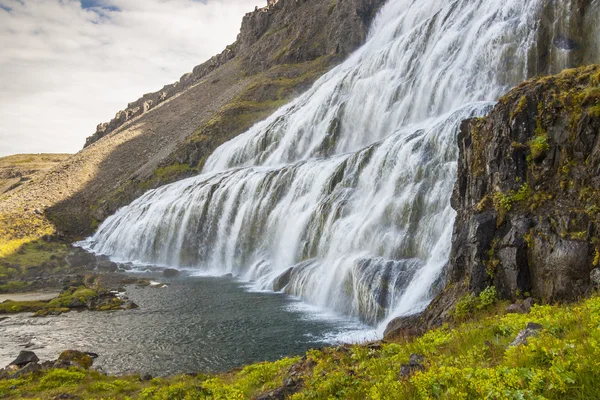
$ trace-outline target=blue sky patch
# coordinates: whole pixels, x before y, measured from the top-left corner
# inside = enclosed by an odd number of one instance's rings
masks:
[[[107,5],[104,1],[100,0],[80,0],[82,8],[85,9],[100,9],[108,11],[119,11],[119,8],[115,6],[109,5]]]

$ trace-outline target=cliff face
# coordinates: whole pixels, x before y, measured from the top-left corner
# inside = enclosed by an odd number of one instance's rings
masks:
[[[0,242],[39,236],[38,232],[56,231],[71,237],[90,234],[100,221],[151,188],[199,173],[206,158],[217,147],[265,117],[307,88],[320,76],[364,42],[370,22],[382,0],[351,0],[347,1],[313,0],[280,0],[274,4],[246,15],[237,41],[220,54],[186,74],[177,82],[131,103],[110,122],[100,125],[83,150],[42,177],[14,190],[0,202]],[[31,210],[40,210],[43,215],[33,214]]]
[[[587,68],[566,71],[556,76],[527,82],[508,94],[487,118],[467,121],[463,125],[459,140],[460,155],[458,179],[453,196],[453,207],[458,211],[453,238],[453,248],[448,272],[450,283],[468,279],[469,290],[477,293],[493,284],[503,297],[512,299],[526,292],[543,301],[574,300],[590,289],[590,273],[600,262],[600,66]]]
[[[386,329],[386,337],[418,334],[451,318],[454,305],[467,293],[478,294],[493,285],[501,298],[513,300],[531,296],[539,302],[572,301],[588,293],[600,283],[600,135],[600,65],[567,70],[558,75],[536,79],[523,83],[503,97],[487,117],[463,121],[458,140],[459,151],[458,174],[452,198],[452,206],[457,212],[453,235],[451,256],[446,270],[445,287],[422,314],[393,320]]]
[[[111,121],[99,124],[95,133],[86,140],[86,147],[132,120],[199,83],[209,74],[234,59],[239,62],[244,75],[252,75],[266,71],[278,65],[304,63],[324,56],[345,57],[364,42],[369,24],[376,9],[384,1],[378,0],[327,1],[305,0],[279,0],[245,15],[236,42],[230,45],[222,52],[204,63],[194,67],[192,72],[184,74],[179,81],[165,86],[159,91],[146,94],[128,105],[126,109],[119,111]]]

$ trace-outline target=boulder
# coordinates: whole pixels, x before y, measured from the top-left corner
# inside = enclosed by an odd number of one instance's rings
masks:
[[[169,268],[163,270],[163,276],[167,278],[174,278],[179,276],[180,275],[180,271],[175,269]]]
[[[98,270],[105,272],[115,272],[118,270],[118,266],[116,263],[109,260],[105,260],[98,262],[97,267]]]
[[[536,336],[540,333],[538,332],[543,329],[542,325],[535,323],[529,322],[526,327],[526,328],[519,332],[517,336],[509,345],[509,347],[527,345],[528,341],[528,338]]]
[[[93,358],[87,353],[75,350],[66,350],[61,353],[57,360],[55,364],[58,367],[68,367],[73,366],[85,369],[89,369],[93,363]]]
[[[403,364],[400,369],[399,378],[404,379],[408,378],[418,371],[424,371],[425,369],[424,364],[423,366],[424,358],[422,355],[415,354],[411,354],[409,360],[408,364]]]
[[[277,292],[281,291],[289,284],[293,267],[291,267],[274,279],[273,284],[273,290]]]
[[[136,309],[140,307],[137,304],[130,300],[129,300],[127,301],[126,301],[124,306],[126,310],[127,309]]]
[[[21,368],[30,363],[36,363],[40,360],[39,359],[35,353],[31,351],[25,350],[23,350],[14,361],[9,364],[9,365],[13,365],[17,366]]]
[[[384,339],[389,340],[402,337],[403,338],[407,338],[417,336],[422,333],[421,322],[421,314],[413,314],[415,315],[403,316],[394,319],[388,323],[384,332]]]
[[[84,267],[93,268],[96,263],[96,257],[95,255],[84,250],[79,248],[75,248],[70,254],[66,256],[65,260],[69,265],[71,267]]]

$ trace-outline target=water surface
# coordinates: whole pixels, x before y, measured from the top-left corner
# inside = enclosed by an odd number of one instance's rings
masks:
[[[140,309],[114,312],[73,312],[54,317],[32,319],[31,314],[20,314],[0,322],[0,366],[8,365],[28,343],[42,360],[55,359],[65,348],[96,352],[101,356],[95,363],[111,374],[134,373],[149,373],[156,376],[190,372],[214,372],[223,371],[252,362],[277,359],[283,356],[302,354],[308,349],[330,344],[341,336],[351,339],[355,330],[357,339],[364,327],[350,320],[317,314],[302,302],[279,293],[249,292],[241,283],[229,278],[186,277],[173,281],[168,288],[127,288],[127,295],[139,305]]]

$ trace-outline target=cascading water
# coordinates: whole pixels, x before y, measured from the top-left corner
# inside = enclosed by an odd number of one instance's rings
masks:
[[[393,0],[380,11],[367,43],[345,62],[325,75],[306,93],[253,128],[217,149],[207,162],[202,175],[150,191],[106,220],[85,247],[116,259],[196,269],[217,274],[231,273],[254,282],[262,289],[276,288],[373,324],[395,315],[417,312],[427,304],[449,254],[454,212],[449,205],[456,174],[457,149],[455,143],[461,120],[486,114],[500,94],[529,76],[544,71],[535,55],[544,52],[540,43],[541,14],[547,12],[548,0],[459,0],[451,2],[439,0]],[[551,64],[552,69],[559,69],[569,64],[568,54]]]

